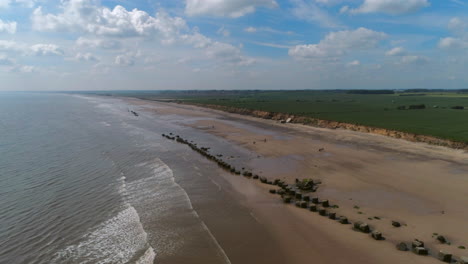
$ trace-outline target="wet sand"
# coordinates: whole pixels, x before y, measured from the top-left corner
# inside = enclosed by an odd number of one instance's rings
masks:
[[[442,263],[435,258],[418,256],[410,252],[396,251],[395,244],[399,242],[409,242],[417,238],[424,241],[434,255],[441,249],[457,256],[467,256],[468,252],[457,246],[467,246],[468,230],[465,225],[468,221],[468,154],[461,151],[351,131],[322,129],[294,124],[279,124],[273,121],[260,119],[191,106],[127,99],[130,103],[144,107],[145,111],[177,124],[230,143],[233,149],[242,149],[241,154],[230,159],[231,163],[245,168],[270,179],[281,178],[292,184],[295,179],[311,178],[319,179],[323,182],[315,195],[340,207],[333,210],[339,215],[345,215],[352,221],[364,221],[383,233],[386,241],[375,241],[366,234],[353,231],[350,225],[343,225],[312,212],[282,203],[279,196],[267,193],[273,187],[247,178],[233,175],[220,169],[204,168],[199,172],[215,183],[220,201],[212,204],[199,203],[193,198],[204,193],[197,192],[191,183],[178,182],[191,197],[194,207],[232,263]],[[213,154],[229,155],[230,147],[216,148],[216,141],[212,146],[207,142],[206,147],[213,147]],[[451,244],[441,244],[434,238],[433,233],[444,235]],[[392,219],[400,222],[404,225],[398,229],[391,225]],[[197,141],[192,134],[180,135],[185,138]]]

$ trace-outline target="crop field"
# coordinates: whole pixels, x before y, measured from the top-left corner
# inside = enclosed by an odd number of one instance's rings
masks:
[[[181,91],[179,92],[163,92],[156,94],[140,94],[136,96],[145,99],[175,99],[188,103],[217,105],[285,113],[323,119],[383,128],[418,134],[427,135],[463,142],[468,142],[468,93],[452,91],[400,92],[385,94],[359,94],[346,91],[197,91]]]

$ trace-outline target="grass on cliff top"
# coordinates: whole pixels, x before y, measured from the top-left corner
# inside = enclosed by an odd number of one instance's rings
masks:
[[[349,94],[343,91],[209,91],[205,92],[173,92],[159,94],[153,99],[171,98],[190,103],[216,105],[285,113],[323,119],[383,128],[418,134],[427,135],[463,142],[468,142],[468,93],[445,92],[406,93],[386,94]],[[424,104],[426,108],[414,110],[397,110],[399,106],[419,105]],[[456,106],[464,106],[466,110],[457,110],[450,108]],[[148,99],[149,94],[141,97]]]

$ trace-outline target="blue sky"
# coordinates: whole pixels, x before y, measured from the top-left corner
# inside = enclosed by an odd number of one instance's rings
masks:
[[[468,0],[160,0],[127,1],[71,0],[54,1],[36,0],[0,0],[0,90],[65,90],[222,89],[378,89],[427,88],[467,88],[468,56]]]

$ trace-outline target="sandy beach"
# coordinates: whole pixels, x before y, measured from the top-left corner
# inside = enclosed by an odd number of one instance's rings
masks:
[[[368,134],[338,129],[334,130],[310,127],[297,124],[286,124],[191,106],[131,99],[125,99],[127,103],[140,107],[145,113],[155,115],[170,122],[228,143],[229,147],[218,148],[216,142],[203,142],[213,155],[220,154],[231,164],[272,180],[281,179],[288,183],[294,183],[295,179],[312,178],[323,182],[311,196],[329,200],[335,207],[326,210],[347,217],[351,222],[362,221],[384,234],[385,240],[379,241],[372,239],[370,235],[352,230],[352,225],[344,225],[313,212],[283,203],[280,196],[268,193],[270,189],[279,188],[248,178],[234,175],[220,168],[210,172],[211,179],[223,197],[219,204],[205,205],[191,199],[195,209],[211,231],[231,263],[442,263],[434,257],[441,250],[453,254],[454,259],[468,254],[461,246],[468,246],[466,224],[468,220],[468,154],[462,151]],[[414,239],[424,241],[430,256],[419,256],[411,252],[397,251],[395,244],[405,241],[409,246]],[[214,212],[217,206],[232,206],[246,212],[221,219]],[[198,195],[188,183],[180,182],[189,195]],[[197,138],[190,134],[181,132],[180,137],[197,142]],[[444,244],[435,239],[440,234],[449,242]],[[392,227],[392,221],[398,221],[402,227]]]

